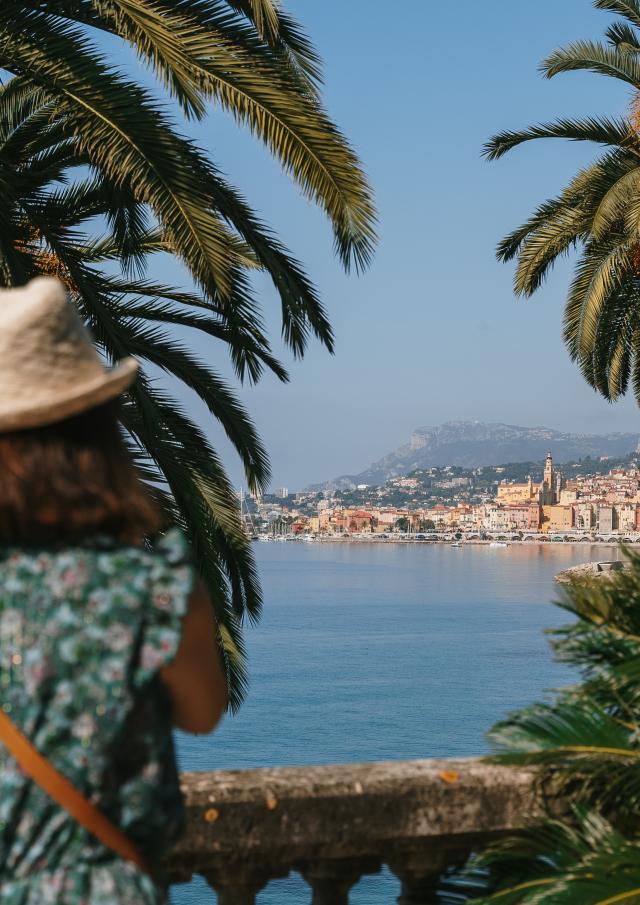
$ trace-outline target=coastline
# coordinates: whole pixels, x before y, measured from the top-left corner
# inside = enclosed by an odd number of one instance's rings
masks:
[[[556,540],[540,538],[499,540],[495,539],[470,539],[440,538],[426,539],[394,537],[345,537],[337,535],[303,536],[282,535],[274,537],[260,536],[252,539],[259,541],[273,543],[319,543],[364,544],[436,545],[453,546],[457,548],[468,547],[491,547],[495,549],[503,549],[513,546],[556,546],[607,547],[613,549],[618,549],[622,546],[634,546],[640,543],[640,539],[634,540],[610,540],[584,539]]]

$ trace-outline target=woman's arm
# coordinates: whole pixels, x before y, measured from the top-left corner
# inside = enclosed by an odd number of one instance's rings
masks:
[[[218,633],[211,601],[203,583],[199,581],[190,598],[187,612],[183,619],[181,639],[176,657],[170,664],[162,669],[160,674],[171,695],[174,709],[174,722],[177,727],[191,733],[210,733],[219,721],[226,708],[228,699],[226,682],[216,641]]]

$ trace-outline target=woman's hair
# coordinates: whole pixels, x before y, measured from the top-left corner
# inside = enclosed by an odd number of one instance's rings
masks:
[[[118,403],[111,402],[54,424],[0,435],[0,544],[43,544],[82,540],[95,534],[106,534],[124,542],[138,543],[159,530],[163,522],[160,512],[137,474],[118,422]]]

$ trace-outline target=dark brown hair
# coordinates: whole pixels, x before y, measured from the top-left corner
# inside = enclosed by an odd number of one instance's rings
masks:
[[[162,525],[161,513],[137,475],[118,421],[118,403],[110,402],[63,421],[46,426],[0,435],[0,544],[45,544],[84,540],[93,535],[106,534],[128,543],[140,543],[145,537],[156,533]]]

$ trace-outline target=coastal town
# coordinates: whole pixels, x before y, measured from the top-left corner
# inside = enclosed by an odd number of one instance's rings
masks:
[[[479,482],[483,469],[475,469],[472,475],[458,473],[464,469],[435,469],[391,479],[383,489],[363,486],[354,490],[369,497],[401,496],[404,505],[345,505],[344,494],[301,493],[290,496],[286,488],[282,488],[272,497],[243,500],[243,517],[249,535],[259,538],[474,540],[504,539],[509,540],[620,540],[635,541],[640,539],[640,470],[634,458],[616,467],[594,469],[591,462],[573,466],[569,478],[562,468],[556,467],[549,452],[539,481],[530,474],[523,481],[499,475],[515,468],[490,466],[492,481]],[[447,501],[424,505],[425,485],[431,495],[438,489]],[[431,472],[438,472],[435,483]]]

